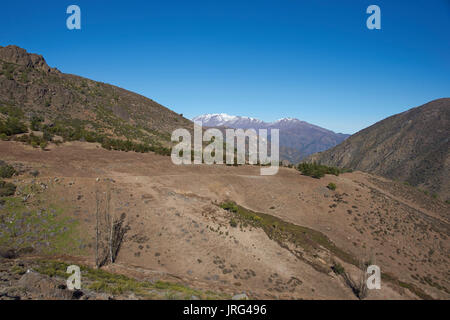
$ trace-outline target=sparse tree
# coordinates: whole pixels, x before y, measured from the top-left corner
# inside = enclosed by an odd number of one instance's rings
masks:
[[[95,262],[96,268],[99,268],[99,229],[100,209],[100,202],[99,193],[97,189],[96,194],[96,231],[95,250]]]
[[[129,229],[129,225],[126,222],[126,216],[124,212],[119,218],[115,217],[111,210],[111,190],[108,184],[105,194],[104,209],[102,212],[102,202],[99,190],[96,193],[96,223],[95,256],[95,264],[98,269],[109,261],[110,263],[114,263],[116,259],[125,236]]]
[[[343,278],[344,282],[352,291],[358,299],[362,300],[367,297],[368,294],[367,281],[366,264],[361,261],[359,262],[357,280],[355,281],[345,269],[338,262],[334,262],[332,268],[335,273]]]

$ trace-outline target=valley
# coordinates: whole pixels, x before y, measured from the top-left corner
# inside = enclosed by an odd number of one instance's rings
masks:
[[[362,172],[343,173],[338,176],[328,175],[320,179],[304,176],[295,169],[281,168],[276,176],[259,176],[259,166],[194,165],[176,166],[170,161],[170,157],[153,154],[104,150],[97,143],[68,142],[58,146],[51,144],[46,151],[15,142],[3,141],[0,145],[3,160],[15,167],[20,174],[7,180],[17,185],[16,196],[7,199],[0,212],[7,219],[16,219],[22,206],[27,211],[37,209],[44,213],[51,206],[57,214],[69,219],[70,225],[63,224],[61,228],[72,228],[73,232],[45,241],[13,232],[1,243],[1,247],[16,242],[15,249],[28,248],[32,255],[63,258],[80,262],[94,268],[95,218],[95,192],[111,191],[111,212],[115,215],[125,214],[130,227],[114,264],[107,264],[102,269],[146,281],[169,281],[202,291],[210,291],[230,297],[244,292],[252,299],[358,299],[341,274],[334,271],[338,264],[355,282],[361,274],[361,266],[369,262],[380,266],[382,274],[382,290],[369,290],[366,299],[440,299],[449,297],[448,266],[449,206],[409,186]],[[223,210],[230,201],[241,206],[239,210]],[[331,182],[338,187],[333,191],[326,187]],[[8,209],[15,200],[17,212]],[[35,177],[30,174],[35,171],[40,173]]]

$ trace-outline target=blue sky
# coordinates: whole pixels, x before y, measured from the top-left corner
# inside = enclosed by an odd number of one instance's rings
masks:
[[[92,0],[86,1],[33,1],[15,0],[2,3],[0,14],[0,45],[14,44],[44,56],[50,66],[56,67],[62,71],[113,84],[144,95],[189,118],[204,113],[225,113],[250,116],[270,121],[285,117],[295,117],[338,132],[353,133],[391,115],[440,97],[450,97],[450,0],[383,1],[379,0],[283,0],[133,1]],[[72,4],[80,5],[82,17],[82,29],[70,31],[66,27],[66,7]],[[366,25],[366,7],[376,3],[381,9],[381,30],[367,30]]]

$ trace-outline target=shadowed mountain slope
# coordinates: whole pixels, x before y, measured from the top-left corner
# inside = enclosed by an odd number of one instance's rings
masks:
[[[450,160],[449,156],[450,144],[450,98],[442,98],[385,119],[353,135],[338,146],[326,151],[312,155],[307,160],[329,165],[361,170],[381,175],[393,179],[407,182],[412,185],[421,187],[431,192],[439,195],[446,200],[450,198]]]

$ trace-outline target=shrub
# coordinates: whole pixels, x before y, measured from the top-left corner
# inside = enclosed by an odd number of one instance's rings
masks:
[[[52,141],[53,137],[53,136],[49,131],[44,129],[43,132],[43,139],[46,141]]]
[[[16,172],[16,171],[12,166],[8,165],[2,161],[0,161],[0,178],[11,178]]]
[[[0,106],[0,113],[1,113],[10,117],[21,119],[24,117],[24,113],[23,110],[17,107],[8,105],[2,105],[4,106]]]
[[[159,144],[154,142],[147,138],[137,135],[132,132],[135,128],[130,126],[130,128],[126,127],[118,127],[113,130],[117,135],[126,137],[126,139],[121,139],[111,138],[101,133],[94,131],[86,130],[85,126],[92,123],[77,119],[72,119],[68,120],[56,120],[52,125],[43,125],[42,130],[44,134],[43,139],[47,141],[52,141],[52,135],[59,135],[66,141],[83,141],[100,143],[102,147],[108,150],[131,151],[143,153],[150,152],[154,152],[158,154],[171,156],[171,149],[164,147]],[[134,142],[139,139],[141,139],[141,142]]]
[[[23,135],[19,137],[15,137],[14,140],[16,141],[23,142],[29,144],[35,148],[41,147],[43,150],[48,144],[48,142],[42,137],[34,135],[32,131],[29,135],[27,134]]]
[[[30,171],[30,175],[34,177],[37,177],[39,175],[39,171],[37,170],[32,170],[34,171]]]
[[[336,263],[333,263],[332,269],[335,273],[339,275],[344,274],[345,270],[343,266],[341,264],[334,262]]]
[[[344,171],[336,167],[329,167],[324,165],[320,165],[316,163],[301,163],[297,166],[297,170],[298,170],[304,175],[319,179],[325,175],[326,174],[332,174],[337,176]]]
[[[21,121],[17,118],[13,117],[9,117],[5,122],[0,121],[0,134],[4,134],[8,136],[12,136],[11,135],[23,133],[28,131],[27,126]]]
[[[337,187],[335,183],[330,182],[327,186],[328,189],[332,190],[336,190]]]
[[[222,209],[236,213],[238,211],[238,207],[237,206],[234,202],[228,201],[229,202],[225,202],[221,204],[220,205],[220,206]]]
[[[41,117],[34,115],[33,115],[30,122],[31,122],[31,130],[36,131],[42,130],[41,129],[41,124],[43,121],[42,117]]]
[[[238,224],[237,223],[235,219],[231,219],[230,222],[230,226],[235,228],[235,226],[236,228]]]
[[[15,191],[16,191],[16,187],[14,184],[6,182],[2,180],[0,180],[0,197],[5,197],[14,195]]]

